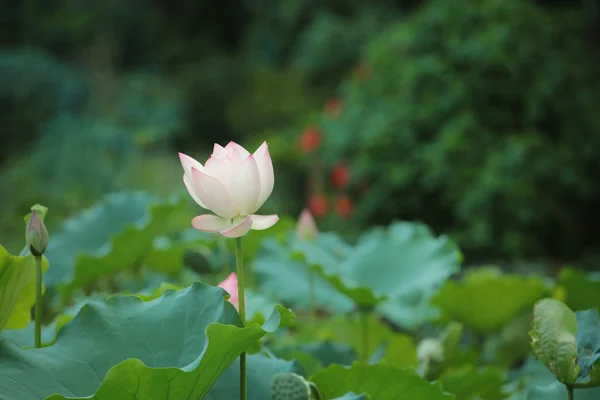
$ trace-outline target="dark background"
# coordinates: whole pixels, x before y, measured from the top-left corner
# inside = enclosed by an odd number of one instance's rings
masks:
[[[50,207],[49,227],[96,201],[105,193],[137,189],[166,197],[183,191],[177,150],[205,161],[214,144],[236,140],[253,151],[263,140],[268,140],[275,165],[276,187],[267,210],[295,217],[308,203],[319,216],[320,228],[343,231],[350,238],[366,226],[385,224],[394,219],[422,220],[437,232],[452,235],[470,262],[541,260],[551,263],[575,262],[592,267],[600,250],[600,154],[599,5],[597,1],[466,0],[384,1],[250,0],[182,1],[3,0],[0,11],[0,241],[10,247],[22,246],[22,217],[34,202]],[[307,134],[321,138],[317,151],[307,154],[301,145]],[[350,177],[347,184],[332,182],[330,174],[338,168]]]

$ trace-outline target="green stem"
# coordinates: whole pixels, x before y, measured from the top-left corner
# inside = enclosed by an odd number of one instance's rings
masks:
[[[242,248],[242,238],[238,237],[236,240],[236,265],[238,285],[239,312],[243,325],[246,326],[246,315],[245,304],[244,283],[243,257]],[[246,400],[246,352],[243,352],[240,356],[240,400]]]
[[[574,400],[574,388],[571,386],[567,386],[567,388],[568,400]]]
[[[316,328],[317,324],[316,300],[315,291],[315,287],[314,270],[311,268],[309,268],[309,299],[311,315],[313,326],[313,328]]]
[[[35,323],[34,338],[35,348],[41,348],[41,337],[42,315],[42,256],[34,256],[36,265],[36,292],[35,315]]]
[[[366,310],[360,310],[361,335],[361,361],[367,362],[369,357],[369,329],[368,322],[369,312]]]

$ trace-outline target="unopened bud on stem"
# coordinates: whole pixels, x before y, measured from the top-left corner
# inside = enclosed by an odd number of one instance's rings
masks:
[[[41,257],[48,247],[48,232],[42,220],[34,208],[31,213],[27,226],[26,237],[26,242],[33,256]]]
[[[301,214],[298,221],[297,226],[297,235],[299,239],[304,240],[312,240],[316,238],[319,232],[313,217],[308,209],[304,209]]]

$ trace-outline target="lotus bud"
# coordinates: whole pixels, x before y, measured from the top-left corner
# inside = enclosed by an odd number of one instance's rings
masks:
[[[318,229],[316,225],[315,221],[312,215],[308,209],[304,209],[301,214],[298,221],[296,229],[297,231],[297,235],[300,240],[313,240],[318,234]]]
[[[26,242],[33,256],[41,257],[48,247],[48,232],[42,220],[34,208],[31,213],[27,226],[26,235]]]
[[[431,338],[425,338],[418,344],[417,349],[418,360],[424,360],[428,361],[439,362],[443,361],[444,357],[444,349],[442,345],[438,340]]]

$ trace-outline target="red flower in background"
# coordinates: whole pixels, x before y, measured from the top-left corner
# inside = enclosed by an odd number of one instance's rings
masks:
[[[332,186],[337,189],[341,189],[345,188],[348,184],[350,179],[350,171],[345,163],[341,162],[336,165],[333,170],[331,174],[330,179]]]
[[[317,218],[322,218],[327,212],[328,205],[327,200],[322,194],[315,194],[310,197],[308,204],[308,207],[312,214]]]
[[[342,102],[339,98],[335,97],[337,98],[332,98],[328,99],[325,105],[325,110],[324,108],[325,113],[333,116],[338,117],[341,113],[343,109]]]
[[[335,203],[335,210],[336,214],[343,218],[347,217],[351,214],[353,206],[352,202],[348,196],[344,195],[337,197]]]
[[[320,146],[321,140],[321,131],[318,127],[314,126],[310,126],[306,128],[300,137],[300,146],[302,150],[306,153],[312,152],[316,150]]]
[[[356,65],[355,69],[355,73],[357,77],[361,80],[365,80],[366,79],[371,75],[371,71],[370,67],[365,64],[361,63],[360,63]]]

